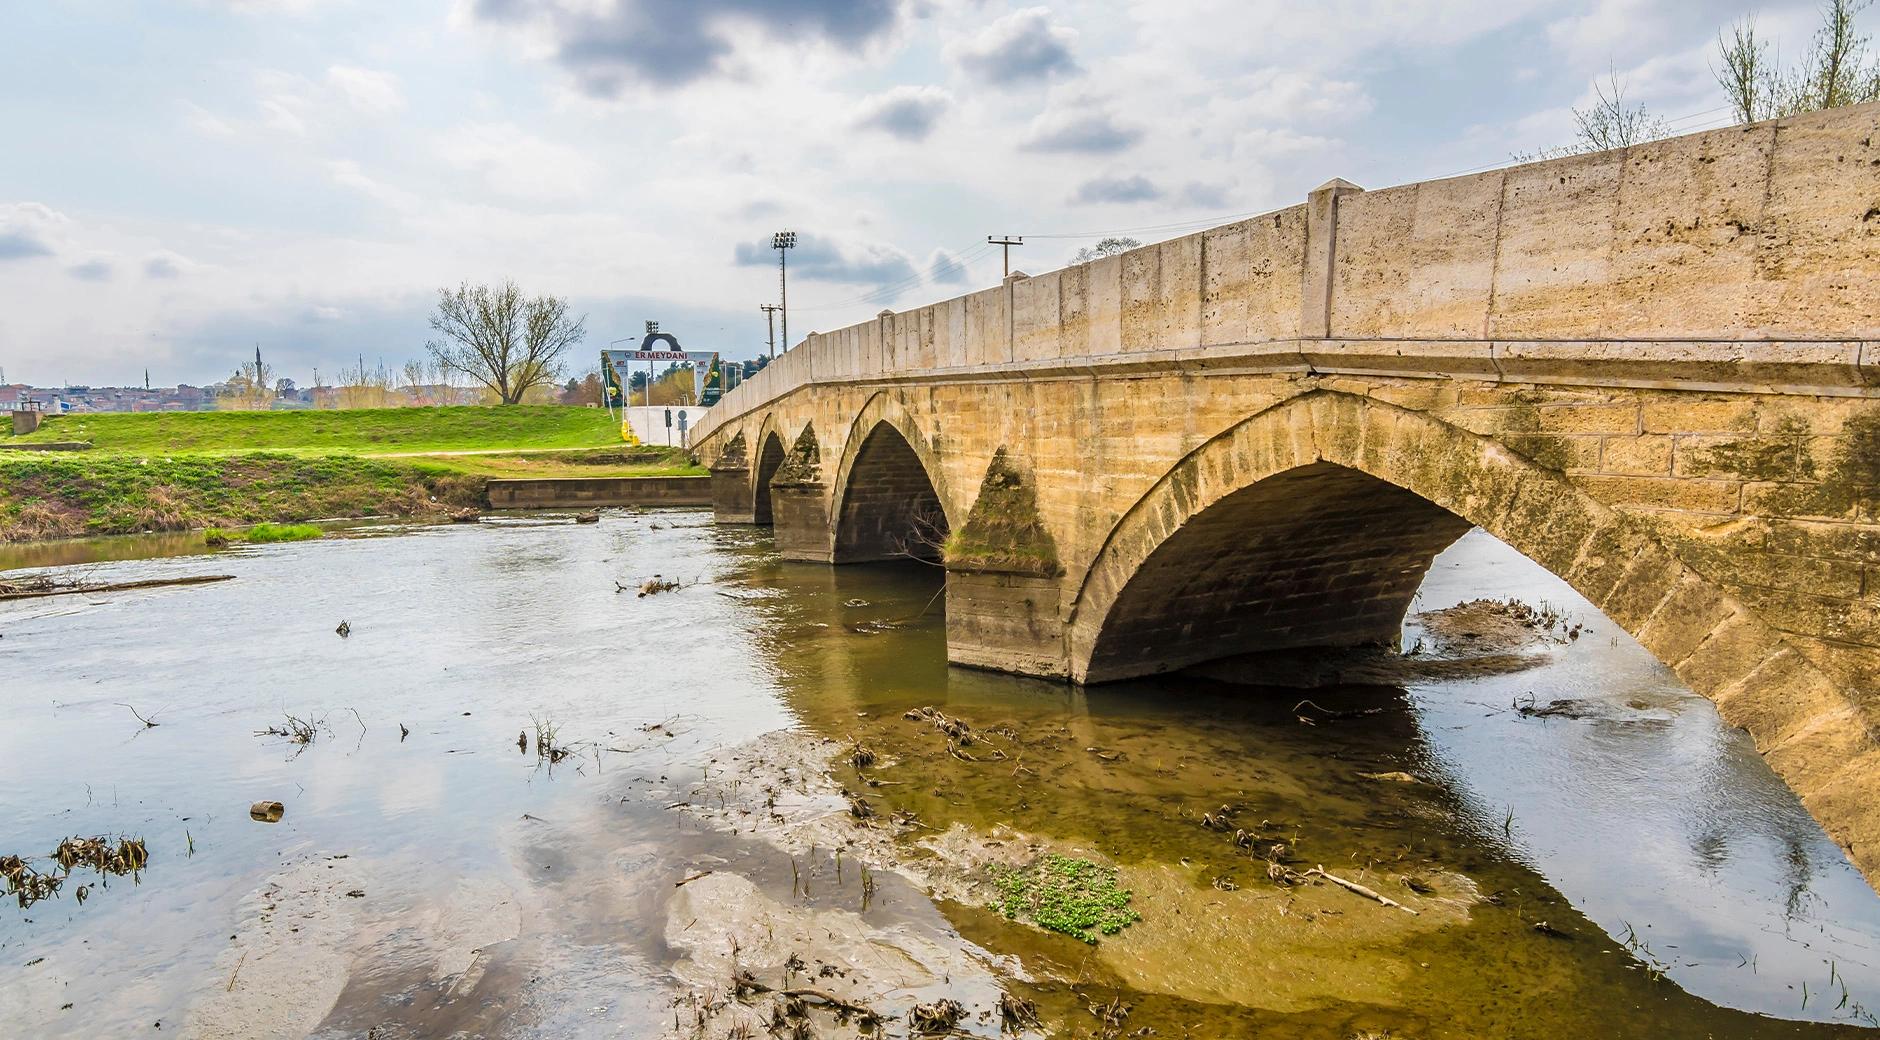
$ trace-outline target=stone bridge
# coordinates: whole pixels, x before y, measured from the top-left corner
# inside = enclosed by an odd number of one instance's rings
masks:
[[[1393,642],[1432,557],[1475,525],[1568,582],[1740,727],[1869,878],[1880,878],[1880,264],[1880,107],[1868,105],[1376,192],[1333,180],[1300,205],[1138,250],[807,338],[708,412],[693,443],[712,474],[718,519],[771,525],[787,558],[840,564],[910,554],[945,563],[948,657],[958,664],[1095,684],[1258,650]]]

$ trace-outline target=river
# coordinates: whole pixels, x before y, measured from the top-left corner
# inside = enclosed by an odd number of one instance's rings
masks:
[[[996,1036],[1000,989],[1036,1002],[1049,1035],[1368,1037],[1724,1037],[1880,1035],[1880,900],[1739,734],[1570,589],[1479,531],[1440,556],[1417,601],[1422,613],[1481,597],[1515,597],[1568,619],[1518,668],[1298,692],[1184,675],[1086,690],[946,667],[940,571],[919,565],[834,568],[781,562],[762,529],[714,526],[706,512],[609,510],[598,525],[534,515],[439,527],[350,525],[319,541],[205,552],[191,535],[0,547],[0,567],[106,581],[227,573],[219,585],[0,603],[0,853],[40,858],[69,836],[142,837],[150,860],[134,877],[75,873],[57,896],[0,911],[0,1021],[16,1036],[730,1036],[699,999],[724,952],[699,938],[741,908],[830,937],[802,954],[831,980],[894,971],[854,950],[917,949],[920,967],[884,1001],[959,998],[971,1013],[956,1028]],[[1093,945],[1004,918],[956,888],[917,883],[882,865],[863,883],[866,841],[786,852],[758,824],[816,802],[776,788],[747,824],[734,811],[765,733],[831,739],[834,779],[870,805],[861,828],[924,863],[947,833],[999,847],[1075,850],[1115,866],[1141,920]],[[1285,844],[1294,884],[1277,884],[1231,832]],[[1307,877],[1316,866],[1422,908],[1414,917]],[[905,713],[930,705],[986,736],[965,749]],[[264,732],[292,717],[313,726],[310,744]],[[285,804],[277,824],[249,818],[256,800]],[[558,762],[537,754],[538,727],[553,728]],[[1107,1027],[1091,1004],[1134,1008]],[[861,770],[841,760],[864,746],[877,761]],[[730,963],[762,963],[749,937]],[[655,573],[680,587],[637,595]],[[1437,641],[1414,614],[1407,639]]]

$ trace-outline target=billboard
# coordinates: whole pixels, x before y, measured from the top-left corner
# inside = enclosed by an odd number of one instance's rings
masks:
[[[717,352],[688,351],[683,349],[674,335],[661,332],[648,332],[638,349],[606,350],[601,351],[601,368],[609,407],[632,403],[628,399],[631,366],[637,363],[647,364],[649,378],[656,378],[660,368],[676,363],[688,364],[693,368],[695,397],[700,404],[708,406],[716,402],[723,389]]]

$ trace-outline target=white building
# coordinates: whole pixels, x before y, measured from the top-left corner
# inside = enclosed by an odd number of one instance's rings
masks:
[[[637,405],[625,407],[624,411],[634,433],[643,443],[654,446],[687,447],[689,433],[706,411],[703,405],[665,405],[649,406]]]

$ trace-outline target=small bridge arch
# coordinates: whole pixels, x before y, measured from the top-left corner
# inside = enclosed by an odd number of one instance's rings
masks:
[[[767,526],[774,524],[774,510],[771,493],[771,483],[787,454],[788,444],[774,414],[767,414],[761,422],[753,445],[751,522]]]
[[[904,557],[938,560],[956,518],[942,470],[927,437],[911,411],[894,395],[883,390],[870,397],[850,427],[834,477],[831,517],[833,524],[832,560],[838,564]]]

